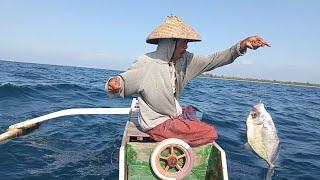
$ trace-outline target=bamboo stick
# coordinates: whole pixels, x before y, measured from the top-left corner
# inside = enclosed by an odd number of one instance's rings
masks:
[[[64,116],[77,115],[97,115],[118,114],[129,114],[131,108],[77,108],[75,109],[68,109],[55,112],[42,116],[32,119],[28,120],[9,126],[9,127],[6,133],[0,134],[0,142],[28,133],[33,130],[38,128],[42,122],[52,119]]]

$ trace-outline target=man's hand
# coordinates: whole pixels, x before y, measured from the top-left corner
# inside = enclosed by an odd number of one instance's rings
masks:
[[[240,42],[240,52],[243,53],[245,52],[247,48],[255,50],[261,47],[267,46],[270,47],[272,46],[266,41],[261,38],[262,37],[256,36],[252,36],[250,37],[249,37],[245,39]]]
[[[114,77],[110,79],[108,83],[108,92],[110,93],[114,93],[112,94],[117,93],[118,93],[121,88],[120,81],[120,77]]]

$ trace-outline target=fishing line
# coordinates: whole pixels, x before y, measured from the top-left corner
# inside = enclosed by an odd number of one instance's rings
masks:
[[[263,88],[263,83],[262,82],[258,82],[259,86],[259,90],[261,94],[260,94],[259,98],[260,97],[258,101],[261,102],[263,102],[263,98],[265,97],[266,91],[264,87]]]
[[[120,148],[118,147],[119,146],[115,147],[115,143],[113,143],[113,149],[114,149],[111,153],[110,157],[110,161],[112,166],[114,165],[113,162],[113,155],[115,151],[119,151]]]
[[[264,80],[260,79],[257,78],[256,81],[258,87],[257,90],[258,90],[257,95],[258,98],[256,104],[257,102],[261,102],[263,103],[264,101],[265,96],[266,98],[266,89],[265,85],[266,83],[262,81]],[[263,76],[259,76],[257,77],[261,77]]]

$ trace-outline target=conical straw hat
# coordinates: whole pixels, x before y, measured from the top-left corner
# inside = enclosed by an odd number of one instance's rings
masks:
[[[186,39],[190,41],[201,41],[201,38],[199,34],[195,32],[195,31],[192,27],[185,23],[182,19],[177,16],[172,15],[167,17],[169,18],[162,24],[149,34],[149,35],[146,40],[147,43],[154,44],[158,44],[158,40],[161,39],[169,38]]]

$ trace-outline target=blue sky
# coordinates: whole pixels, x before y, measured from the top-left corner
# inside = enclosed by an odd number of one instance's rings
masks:
[[[144,43],[146,36],[166,19],[167,15],[174,14],[179,16],[196,30],[202,36],[203,42],[189,43],[189,51],[198,54],[208,55],[214,52],[228,48],[237,42],[251,35],[259,35],[268,41],[273,47],[260,49],[256,51],[250,51],[244,56],[237,59],[235,63],[210,71],[216,74],[222,75],[305,82],[313,82],[320,83],[320,25],[319,21],[320,15],[320,0],[280,0],[258,1],[251,0],[243,1],[232,1],[228,0],[220,1],[211,0],[205,1],[149,1],[145,0],[135,1],[111,1],[93,0],[89,1],[71,0],[66,1],[60,0],[30,0],[26,1],[6,0],[0,0],[0,59],[5,60],[89,67],[123,70],[127,69],[136,57],[144,53],[155,50],[155,46]]]

